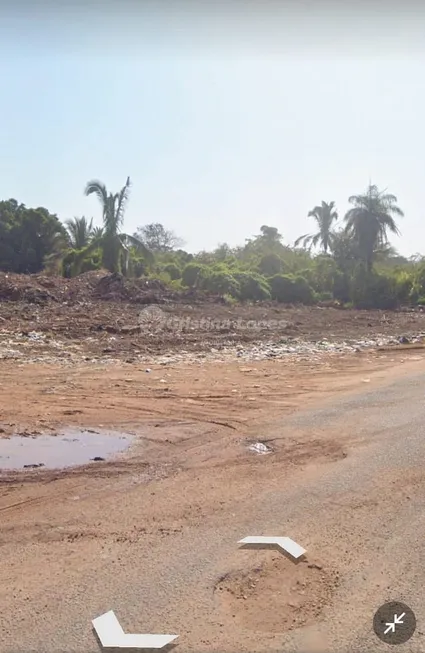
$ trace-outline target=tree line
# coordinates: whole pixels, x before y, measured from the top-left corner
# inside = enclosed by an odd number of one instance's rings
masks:
[[[112,193],[98,180],[89,181],[84,191],[86,196],[95,195],[99,201],[103,226],[95,227],[91,218],[77,217],[63,222],[45,208],[29,208],[13,199],[0,202],[0,270],[26,274],[42,272],[72,277],[90,270],[103,269],[130,277],[154,277],[177,290],[190,288],[222,295],[227,302],[276,300],[282,302],[311,304],[327,302],[356,306],[360,308],[393,308],[405,304],[425,304],[425,261],[419,256],[407,259],[399,255],[389,243],[389,235],[399,235],[398,220],[404,216],[395,196],[370,183],[365,192],[348,198],[351,207],[341,220],[334,202],[323,201],[307,214],[316,228],[311,233],[301,235],[292,246],[285,243],[277,227],[262,225],[259,234],[245,240],[244,244],[233,248],[224,243],[212,250],[192,254],[183,249],[184,242],[174,233],[158,223],[143,225],[132,234],[125,233],[124,220],[131,184],[129,177],[119,192]]]

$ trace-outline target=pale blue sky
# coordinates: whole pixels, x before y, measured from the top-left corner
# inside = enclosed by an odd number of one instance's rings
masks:
[[[262,223],[278,227],[288,244],[313,227],[307,211],[322,200],[335,200],[341,216],[348,209],[347,196],[364,190],[369,180],[397,195],[406,216],[400,224],[403,238],[392,241],[405,255],[425,250],[425,208],[422,191],[425,184],[425,14],[405,4],[402,13],[387,8],[384,17],[371,5],[357,5],[357,11],[300,2],[293,4],[273,2],[239,2],[198,5],[156,1],[156,11],[151,3],[117,2],[112,4],[65,5],[19,5],[19,10],[2,10],[0,25],[2,95],[0,105],[0,198],[14,197],[28,205],[43,205],[63,219],[84,214],[100,222],[100,209],[94,197],[84,198],[83,189],[89,179],[100,178],[110,190],[118,191],[130,174],[133,186],[124,228],[131,233],[140,225],[158,221],[180,234],[189,250],[208,249],[225,240],[233,245],[258,232]]]

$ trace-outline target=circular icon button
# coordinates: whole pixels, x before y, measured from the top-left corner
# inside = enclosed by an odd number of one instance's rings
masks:
[[[381,606],[376,612],[373,619],[373,629],[378,638],[385,643],[392,645],[402,644],[408,641],[414,633],[416,628],[416,618],[412,610],[406,604],[396,601],[392,601]]]

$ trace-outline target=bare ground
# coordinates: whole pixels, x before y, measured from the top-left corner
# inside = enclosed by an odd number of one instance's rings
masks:
[[[53,355],[65,361],[76,358],[125,360],[132,363],[169,352],[197,352],[203,354],[212,348],[219,351],[236,346],[243,347],[257,342],[294,343],[300,341],[317,342],[326,339],[334,343],[347,342],[356,343],[362,339],[371,341],[372,345],[381,339],[411,338],[419,334],[425,334],[425,313],[418,309],[398,312],[378,311],[362,311],[320,306],[309,307],[281,305],[274,303],[226,306],[216,297],[192,296],[191,291],[178,296],[156,286],[144,288],[143,283],[119,281],[112,275],[92,271],[71,280],[39,276],[5,275],[0,273],[0,357],[13,357],[16,349],[23,351],[27,357]],[[155,321],[140,319],[141,314],[145,316],[153,308],[163,313],[164,322],[159,328]]]
[[[386,385],[410,371],[423,370],[423,352],[407,349],[383,351],[372,349],[346,356],[323,357],[318,361],[287,359],[211,362],[181,360],[162,365],[154,357],[168,350],[205,351],[212,343],[199,332],[182,332],[178,343],[168,335],[143,336],[119,332],[114,346],[119,359],[135,349],[151,355],[150,373],[139,362],[102,365],[105,333],[97,330],[94,340],[84,341],[95,325],[135,324],[140,307],[99,301],[94,308],[71,312],[67,306],[44,307],[8,302],[1,304],[2,325],[9,335],[25,330],[47,331],[78,347],[79,357],[70,364],[0,360],[0,439],[15,435],[59,434],[63,429],[112,429],[135,437],[130,451],[116,459],[67,470],[30,470],[0,473],[0,627],[3,639],[0,650],[93,650],[90,620],[106,609],[135,610],[129,629],[143,626],[151,632],[179,632],[182,650],[263,650],[259,632],[271,637],[267,646],[276,645],[275,635],[314,627],[337,594],[342,572],[329,555],[312,553],[297,566],[275,552],[240,552],[233,546],[255,513],[257,497],[266,484],[269,492],[312,479],[321,467],[341,461],[366,445],[361,432],[342,424],[338,435],[319,424],[281,434],[281,424],[301,410]],[[389,314],[318,308],[243,307],[234,309],[206,304],[194,308],[173,306],[175,312],[224,317],[230,312],[239,319],[285,319],[300,337],[308,339],[368,338],[372,335],[413,336],[424,329],[422,313]],[[140,608],[131,607],[127,596],[136,572],[145,575],[150,597],[140,596]],[[165,575],[173,566],[186,566],[191,581],[184,591]],[[248,444],[264,441],[273,452],[262,457],[248,450]],[[198,553],[210,561],[212,571],[204,575]],[[187,554],[194,542],[203,544],[190,561]],[[229,342],[228,332],[213,337]],[[48,356],[51,350],[46,342],[42,354]],[[218,559],[216,549],[227,539]],[[62,626],[53,621],[60,613]],[[34,354],[30,342],[28,359]],[[173,594],[172,607],[166,599]]]

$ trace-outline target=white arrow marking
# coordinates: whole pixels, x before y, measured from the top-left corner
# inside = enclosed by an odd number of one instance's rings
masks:
[[[292,558],[297,559],[303,556],[307,551],[289,537],[275,537],[253,536],[249,536],[238,542],[241,544],[252,544],[277,545],[285,552],[290,554]]]
[[[91,621],[98,636],[103,648],[137,648],[158,649],[162,648],[178,637],[177,635],[138,634],[125,634],[113,611],[112,610]]]
[[[394,622],[386,622],[387,629],[383,633],[386,634],[391,631],[395,634],[395,630],[396,624],[404,624],[403,619],[405,615],[403,612],[400,616],[394,615]]]

